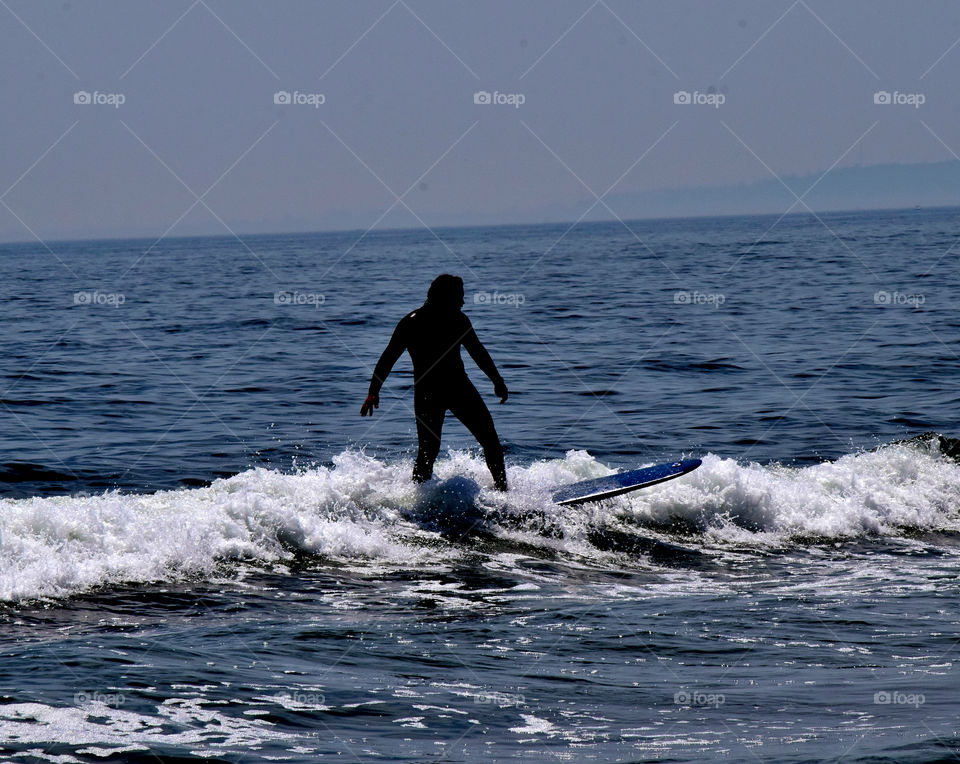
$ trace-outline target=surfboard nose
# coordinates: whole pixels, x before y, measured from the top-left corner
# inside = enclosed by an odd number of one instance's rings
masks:
[[[552,500],[559,505],[575,504],[607,498],[649,486],[684,475],[700,466],[702,462],[700,459],[687,459],[626,472],[584,481],[564,487],[553,493]]]

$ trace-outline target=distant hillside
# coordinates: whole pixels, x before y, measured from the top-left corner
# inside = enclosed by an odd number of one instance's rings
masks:
[[[896,208],[919,206],[960,206],[960,161],[915,164],[890,164],[836,168],[817,183],[819,175],[784,176],[783,181],[799,196],[816,183],[815,188],[802,200],[815,211]],[[637,193],[611,194],[605,201],[623,218],[639,218],[784,212],[796,199],[778,180],[771,178],[753,183],[731,186],[673,189]],[[792,212],[804,212],[807,208],[798,202]],[[581,212],[591,203],[585,199]]]
[[[889,164],[836,168],[818,182],[819,174],[783,176],[783,181],[800,197],[816,183],[815,188],[802,200],[814,211],[960,206],[960,160],[946,162],[911,164]],[[680,188],[628,193],[613,193],[605,198],[606,203],[623,219],[784,213],[796,200],[782,184],[772,178],[750,183],[728,186]],[[432,226],[442,226],[563,222],[578,220],[594,200],[586,197],[575,204],[536,206],[498,213],[422,214],[423,219]],[[362,219],[372,217],[372,212],[368,215],[338,213],[326,216],[315,223],[315,228],[363,228]],[[380,227],[415,227],[419,225],[406,210],[396,209],[381,222]],[[583,220],[590,221],[614,219],[611,213],[598,203]],[[801,213],[808,209],[798,202],[791,212]]]
[[[921,207],[960,207],[960,160],[944,162],[912,164],[889,164],[836,168],[818,182],[819,174],[783,176],[783,181],[801,197],[812,184],[817,185],[803,200],[814,211],[890,209]],[[421,220],[432,227],[511,224],[562,223],[578,220],[595,200],[586,197],[574,204],[538,205],[532,200],[530,206],[488,213],[465,211],[454,213],[432,213],[422,208],[417,209],[419,220],[400,204],[381,219],[383,209],[322,211],[313,217],[266,218],[259,220],[227,220],[231,229],[242,234],[350,230],[363,230],[379,218],[378,229],[422,227]],[[669,189],[608,195],[604,200],[621,219],[632,219],[784,213],[797,199],[775,178],[739,185]],[[51,227],[46,238],[156,237],[162,228],[127,228],[119,226],[113,230],[61,230]],[[183,222],[171,235],[227,235],[224,226],[212,219],[195,223]],[[31,240],[22,228],[12,224],[10,231],[0,230],[0,241]],[[613,220],[614,216],[599,203],[582,219],[586,221]],[[790,212],[807,212],[805,205],[797,203]]]

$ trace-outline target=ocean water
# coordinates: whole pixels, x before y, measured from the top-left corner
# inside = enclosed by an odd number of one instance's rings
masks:
[[[955,243],[960,236],[960,210],[947,209],[416,231],[0,245],[4,353],[0,368],[0,759],[16,761],[546,761],[930,762],[960,758],[955,662],[960,631],[960,467],[956,455],[960,329]],[[418,490],[409,479],[415,445],[410,361],[398,362],[372,420],[358,416],[372,367],[398,318],[421,303],[430,279],[445,270],[465,278],[468,314],[512,391],[502,407],[469,359],[468,370],[489,403],[508,455],[509,494],[496,494],[475,443],[449,419],[434,482]],[[560,508],[550,493],[564,483],[687,456],[703,458],[703,466],[683,478],[600,503]]]

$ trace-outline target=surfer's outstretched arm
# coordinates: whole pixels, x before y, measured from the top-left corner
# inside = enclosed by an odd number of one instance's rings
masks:
[[[506,402],[508,395],[508,391],[503,379],[499,373],[494,362],[486,349],[480,341],[471,324],[468,331],[461,342],[478,366],[494,384],[494,390],[501,403]]]
[[[379,391],[389,374],[393,366],[406,349],[406,341],[403,320],[396,328],[387,346],[381,355],[373,372],[367,396],[361,408],[361,416],[372,415],[373,409],[379,407]]]

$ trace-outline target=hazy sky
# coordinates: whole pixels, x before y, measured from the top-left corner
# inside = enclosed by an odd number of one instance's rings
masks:
[[[782,0],[722,2],[547,0],[532,2],[217,0],[0,0],[0,56],[3,108],[0,160],[0,240],[209,232],[367,227],[396,204],[381,226],[520,217],[554,205],[590,205],[598,194],[737,183],[861,164],[947,161],[959,154],[960,3]],[[498,93],[510,103],[474,103],[477,90]],[[304,103],[274,103],[277,92],[299,93]],[[878,90],[898,94],[902,103],[874,103]],[[674,103],[682,90],[711,103]],[[76,93],[105,103],[74,103]]]

